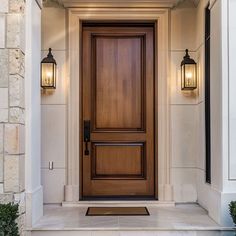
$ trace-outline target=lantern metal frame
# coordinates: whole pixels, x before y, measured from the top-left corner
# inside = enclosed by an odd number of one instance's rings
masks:
[[[186,53],[181,63],[181,90],[193,90],[197,88],[197,63],[193,60],[195,59],[190,58],[190,56],[188,52],[188,49],[185,50]],[[184,86],[186,85],[186,81],[187,77],[186,79],[185,69],[185,65],[193,65],[195,67],[194,70],[195,72],[193,76],[194,76],[194,86]]]
[[[53,56],[52,51],[51,47],[50,49],[49,47],[49,53],[48,51],[47,57],[43,58],[43,60],[41,62],[41,87],[44,89],[56,89],[56,81],[57,65],[56,61]],[[52,85],[48,86],[43,85],[43,74],[42,72],[43,68],[43,64],[52,64],[53,66],[52,74],[52,78],[53,82]]]

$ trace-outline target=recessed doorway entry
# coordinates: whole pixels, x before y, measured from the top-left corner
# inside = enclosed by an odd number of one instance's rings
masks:
[[[155,23],[106,23],[84,22],[82,26],[82,59],[81,67],[82,71],[81,96],[82,109],[81,116],[81,125],[83,132],[81,143],[82,199],[91,198],[95,199],[104,198],[108,199],[145,198],[157,198],[155,171],[157,159],[155,155],[155,79],[154,65],[155,61]]]

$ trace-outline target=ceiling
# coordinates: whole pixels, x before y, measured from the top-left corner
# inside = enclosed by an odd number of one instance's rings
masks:
[[[199,1],[200,0],[44,0],[45,2],[50,1],[56,1],[58,2],[65,7],[169,7],[171,8],[175,6],[184,1],[188,1],[192,2],[196,7]]]

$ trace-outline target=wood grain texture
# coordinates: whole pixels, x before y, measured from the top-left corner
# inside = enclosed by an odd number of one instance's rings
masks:
[[[95,69],[94,83],[96,84],[94,93],[96,93],[94,104],[95,102],[95,129],[142,129],[143,125],[143,121],[142,117],[143,113],[143,104],[144,96],[142,95],[143,89],[143,73],[142,75],[143,67],[142,59],[143,55],[143,37],[111,36],[99,37],[94,37],[96,66]]]
[[[105,27],[99,26],[83,27],[83,120],[91,120],[91,141],[89,144],[90,156],[83,156],[83,197],[102,196],[108,197],[127,196],[132,196],[136,197],[141,196],[154,197],[155,191],[154,169],[155,164],[154,157],[154,48],[154,28],[149,26],[145,27],[123,27],[113,26]],[[94,149],[94,144],[108,143],[111,145],[98,145]],[[84,151],[85,144],[82,145]]]
[[[123,178],[124,179],[130,179],[145,178],[145,165],[144,144],[142,143],[94,143],[92,146],[94,152],[92,155],[92,167],[93,179],[98,178],[103,179],[101,178],[119,179]]]

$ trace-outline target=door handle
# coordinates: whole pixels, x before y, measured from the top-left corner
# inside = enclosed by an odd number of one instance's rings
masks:
[[[85,120],[84,123],[84,134],[85,150],[84,155],[89,155],[88,142],[90,142],[90,120]]]

